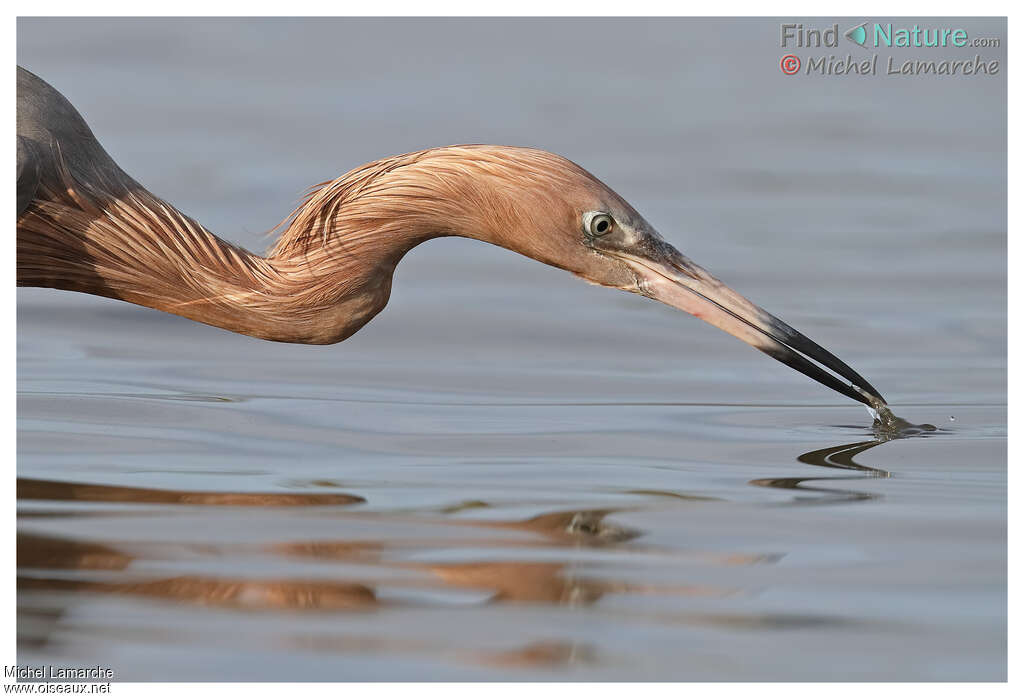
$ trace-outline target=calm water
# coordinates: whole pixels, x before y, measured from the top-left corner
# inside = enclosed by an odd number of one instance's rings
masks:
[[[1006,71],[993,78],[786,77],[779,70],[778,21],[201,21],[21,20],[17,60],[65,92],[125,170],[224,237],[258,250],[304,188],[382,155],[456,142],[497,142],[548,148],[580,162],[622,194],[685,253],[852,364],[883,392],[901,416],[941,428],[924,437],[878,443],[863,409],[695,319],[627,294],[587,286],[558,271],[474,241],[440,239],[413,251],[399,269],[390,307],[354,338],[331,348],[264,343],[123,303],[45,289],[18,291],[18,662],[109,666],[121,680],[338,680],[361,679],[999,680],[1006,678]],[[1002,21],[956,21],[972,35],[1007,38]],[[1005,62],[1005,48],[981,52]]]

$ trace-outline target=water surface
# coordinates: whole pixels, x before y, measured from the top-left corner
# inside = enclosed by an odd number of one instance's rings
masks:
[[[475,241],[437,240],[414,250],[399,267],[389,308],[350,341],[326,348],[260,342],[124,303],[48,290],[18,291],[18,662],[101,665],[130,680],[625,680],[1001,680],[1006,671],[1006,79],[905,80],[787,77],[778,72],[778,21],[753,21],[422,21],[20,20],[18,61],[54,84],[82,111],[107,149],[135,177],[228,239],[257,250],[307,186],[384,155],[454,142],[492,142],[545,147],[578,161],[623,195],[686,254],[850,363],[883,392],[902,417],[940,429],[908,439],[879,441],[864,409],[692,318],[637,297],[581,284],[564,273]],[[1004,21],[963,22],[973,35],[1006,37]]]

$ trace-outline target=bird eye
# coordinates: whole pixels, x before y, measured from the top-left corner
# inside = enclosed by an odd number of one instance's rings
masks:
[[[596,212],[588,212],[585,216],[585,229],[591,236],[598,237],[604,236],[612,230],[614,226],[614,219],[608,214]]]

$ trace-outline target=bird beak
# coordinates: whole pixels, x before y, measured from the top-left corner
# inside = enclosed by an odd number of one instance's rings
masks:
[[[877,390],[861,376],[838,358],[787,324],[757,306],[727,286],[660,239],[651,239],[649,249],[642,257],[619,251],[615,253],[628,264],[638,276],[642,293],[675,308],[685,311],[719,328],[822,384],[871,407],[887,403]],[[821,367],[827,368],[850,383],[846,383]]]

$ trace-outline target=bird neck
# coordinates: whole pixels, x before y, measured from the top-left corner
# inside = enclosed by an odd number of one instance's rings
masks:
[[[389,298],[393,271],[400,257],[418,240],[398,240],[387,246],[366,244],[376,238],[369,234],[346,240],[334,236],[330,245],[302,251],[289,250],[263,257],[226,242],[168,204],[139,188],[108,199],[79,187],[68,187],[66,192],[48,192],[37,198],[18,220],[17,251],[17,285],[47,287],[101,295],[165,311],[220,328],[268,340],[324,345],[346,339],[384,308]]]

